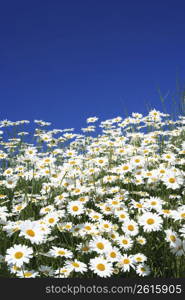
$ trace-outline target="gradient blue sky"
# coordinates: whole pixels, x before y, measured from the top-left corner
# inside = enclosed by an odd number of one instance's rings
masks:
[[[163,94],[171,93],[175,90],[176,74],[184,81],[185,77],[185,1],[160,1],[136,0],[132,1],[116,0],[39,0],[35,1],[7,0],[0,3],[0,116],[1,120],[7,118],[13,121],[25,119],[42,119],[46,121],[51,121],[56,128],[84,127],[86,117],[97,116],[103,120],[124,114],[125,111],[146,112],[146,103],[150,102],[154,108],[161,108],[157,88],[160,87]]]

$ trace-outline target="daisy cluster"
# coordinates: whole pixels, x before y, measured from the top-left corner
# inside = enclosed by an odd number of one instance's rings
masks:
[[[98,117],[91,117],[87,119],[87,127],[81,129],[82,133],[76,135],[73,128],[47,130],[51,123],[40,120],[33,121],[36,126],[33,135],[24,129],[29,121],[25,120],[14,122],[7,120],[0,121],[0,272],[1,276],[26,278],[39,277],[110,277],[114,276],[129,277],[145,276],[160,277],[178,277],[184,275],[185,235],[185,117],[181,116],[174,122],[169,115],[153,109],[147,116],[134,112],[129,118],[118,117],[100,122],[98,132],[94,137]]]

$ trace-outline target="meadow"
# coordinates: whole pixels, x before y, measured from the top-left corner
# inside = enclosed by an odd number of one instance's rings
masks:
[[[118,117],[102,121],[95,116],[87,118],[85,127],[77,134],[73,128],[59,129],[49,129],[51,124],[42,120],[34,120],[33,124],[26,120],[16,121],[0,120],[0,277],[17,277],[21,278],[52,277],[60,278],[73,277],[89,278],[102,277],[121,277],[126,278],[147,276],[151,278],[162,277],[184,277],[185,271],[185,117],[180,115],[174,120],[169,114],[153,109],[145,116],[139,113],[133,113],[126,118]]]

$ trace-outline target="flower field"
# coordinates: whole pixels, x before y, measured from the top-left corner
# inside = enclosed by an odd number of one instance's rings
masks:
[[[118,117],[101,122],[97,117],[89,117],[86,121],[86,127],[81,129],[81,133],[75,133],[73,128],[65,129],[49,129],[50,123],[40,120],[35,120],[28,131],[29,121],[24,120],[15,122],[6,120],[0,121],[0,277],[17,277],[21,278],[52,277],[60,278],[73,277],[89,278],[102,277],[140,277],[147,276],[151,278],[162,277],[183,277],[185,273],[185,117],[180,116],[174,121],[170,115],[153,109],[145,116],[136,112],[127,118]]]

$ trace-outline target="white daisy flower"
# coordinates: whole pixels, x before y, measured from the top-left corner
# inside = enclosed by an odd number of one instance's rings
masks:
[[[61,268],[60,268],[56,270],[55,269],[55,274],[57,274],[53,277],[58,278],[68,278],[71,272],[72,272],[72,268],[70,267],[63,267]]]
[[[178,175],[180,174],[174,174],[176,173],[172,172],[169,171],[162,179],[162,180],[166,186],[168,188],[172,189],[176,189],[180,188],[183,184],[184,180],[183,180],[182,176]]]
[[[17,277],[22,278],[34,278],[38,276],[40,274],[34,270],[28,270],[30,271],[26,270],[22,270],[22,271],[17,272]]]
[[[4,177],[5,176],[11,176],[13,173],[13,169],[11,168],[9,168],[7,169],[3,172]]]
[[[144,254],[140,253],[138,253],[134,255],[133,258],[136,264],[137,263],[142,263],[146,261],[147,259],[147,258]]]
[[[172,218],[175,220],[180,220],[184,221],[185,219],[185,205],[178,207],[178,209],[173,211],[172,214]]]
[[[15,265],[10,264],[8,267],[11,273],[15,274],[20,271],[21,271],[21,267],[18,267]]]
[[[42,243],[45,237],[44,235],[44,231],[41,230],[41,228],[40,224],[36,221],[30,222],[32,221],[26,220],[28,221],[24,221],[20,226],[20,234],[18,235],[25,237],[27,239],[28,239],[33,243],[37,244]]]
[[[173,211],[170,209],[162,209],[157,212],[165,218],[169,218],[173,216]]]
[[[150,197],[149,199],[145,199],[145,203],[144,205],[147,209],[152,210],[150,209],[155,209],[157,211],[161,210],[163,202],[160,198],[156,197]]]
[[[115,215],[118,217],[120,222],[124,222],[129,219],[129,215],[126,210],[117,210],[119,211],[115,211]]]
[[[99,157],[95,159],[95,162],[98,167],[103,167],[107,165],[108,164],[108,160],[107,157]]]
[[[123,232],[127,235],[132,236],[136,236],[138,233],[138,225],[135,221],[131,220],[127,220],[123,223],[122,227],[121,227]]]
[[[8,177],[5,182],[5,186],[9,189],[14,189],[15,188],[17,184],[18,178],[17,176],[11,176],[13,177]]]
[[[121,248],[126,250],[131,249],[133,245],[133,241],[131,237],[129,236],[121,235],[121,237],[120,235],[118,239],[117,237],[117,241],[119,245]]]
[[[185,255],[185,240],[182,241],[179,237],[173,245],[171,243],[171,249],[170,247],[171,252],[177,256],[181,256]]]
[[[89,244],[87,241],[85,244],[81,243],[75,248],[80,252],[84,254],[92,252],[91,248],[90,250]]]
[[[93,251],[95,251],[100,254],[106,253],[110,248],[111,250],[111,244],[107,239],[100,237],[95,237],[90,241],[89,246]]]
[[[96,117],[91,117],[87,118],[86,122],[89,123],[93,123],[97,121],[99,119]]]
[[[113,224],[109,221],[102,220],[99,224],[99,226],[98,226],[100,231],[109,232],[113,229],[112,228]]]
[[[139,215],[138,221],[139,225],[143,226],[143,230],[147,232],[155,231],[159,231],[161,229],[163,221],[161,217],[158,214],[154,213],[147,212],[140,216]]]
[[[151,271],[150,270],[149,266],[145,264],[139,264],[136,268],[136,273],[140,276],[144,276],[142,277],[149,275]]]
[[[118,264],[122,271],[125,272],[129,272],[130,270],[130,268],[136,269],[135,268],[133,256],[125,254],[121,257],[121,258]]]
[[[44,274],[44,276],[49,277],[53,277],[54,273],[54,270],[52,269],[53,268],[45,265],[40,265],[38,269],[40,273]]]
[[[83,273],[87,271],[87,266],[86,264],[79,261],[80,260],[75,259],[74,261],[66,261],[65,267],[68,269],[71,269],[71,271],[80,272],[78,273]]]
[[[131,166],[135,168],[135,167],[139,166],[143,166],[145,163],[145,158],[141,156],[134,156],[131,160]]]
[[[99,213],[95,211],[91,211],[93,212],[89,212],[91,213],[88,215],[91,220],[96,222],[102,220],[103,217],[102,214]]]
[[[24,263],[28,263],[30,259],[31,258],[32,258],[33,251],[32,248],[28,247],[24,245],[14,245],[14,246],[8,249],[7,249],[6,253],[5,260],[8,264],[12,264],[18,266],[16,267],[21,267]]]
[[[85,222],[87,223],[83,224],[82,229],[81,227],[80,234],[83,236],[88,234],[90,235],[98,233],[98,231],[96,225],[93,224],[89,222]]]
[[[13,206],[12,211],[14,213],[20,213],[27,205],[27,203],[25,202],[21,202],[23,203],[20,203],[16,205]]]
[[[77,216],[82,215],[84,211],[84,207],[82,203],[83,202],[77,201],[72,201],[68,203],[67,208],[68,213],[72,215],[73,216]]]
[[[146,239],[142,236],[138,236],[136,239],[137,243],[141,245],[145,245],[146,243]]]
[[[176,232],[171,229],[166,230],[164,231],[166,235],[165,240],[171,244],[171,246],[174,246],[176,243],[178,239],[178,236]]]
[[[97,258],[90,259],[89,266],[92,271],[100,277],[109,277],[113,274],[113,270],[112,263],[101,256],[99,257],[95,257]]]
[[[46,222],[46,224],[52,227],[56,225],[59,219],[58,213],[54,211],[53,211],[49,213],[44,217],[44,221]]]
[[[41,208],[40,211],[40,215],[45,215],[53,211],[55,210],[53,209],[55,209],[53,205],[48,205],[46,206]]]
[[[112,249],[111,249],[108,251],[107,251],[105,255],[107,260],[111,262],[117,262],[119,261],[121,257],[121,253],[117,247],[112,247]]]
[[[73,256],[73,254],[70,250],[63,248],[53,246],[51,250],[50,250],[48,254],[54,257],[59,257],[72,258]]]

